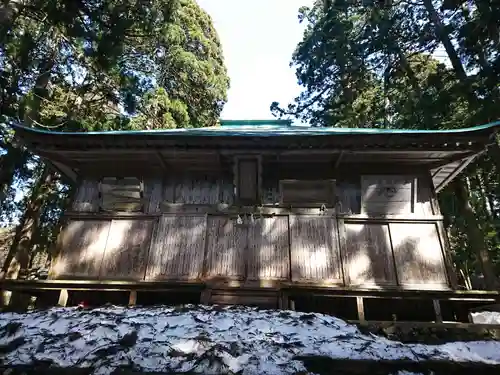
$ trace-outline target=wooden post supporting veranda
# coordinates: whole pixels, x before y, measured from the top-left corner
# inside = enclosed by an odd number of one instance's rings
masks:
[[[131,290],[129,296],[128,306],[135,306],[137,302],[137,291],[135,290]]]
[[[58,306],[65,307],[66,307],[68,300],[68,290],[66,289],[61,289],[60,292],[58,302]]]
[[[433,306],[437,323],[442,323],[443,321],[441,310],[441,308],[439,300],[434,299],[433,302]]]
[[[366,321],[365,320],[365,316],[364,307],[363,297],[358,297],[360,296],[356,297],[357,304],[358,320],[362,322]]]

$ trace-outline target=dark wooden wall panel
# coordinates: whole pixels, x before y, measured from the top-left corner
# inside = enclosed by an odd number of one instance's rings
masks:
[[[247,277],[249,280],[278,279],[289,279],[289,247],[288,224],[288,217],[284,216],[277,216],[275,217],[266,217],[256,220],[254,224],[248,227],[248,247],[247,258],[248,262]]]
[[[219,277],[226,278],[234,278],[241,279],[245,277],[245,262],[247,238],[248,233],[245,228],[237,225],[234,218],[218,216],[209,216],[207,226],[208,238],[205,276],[209,278]]]
[[[345,239],[343,248],[344,268],[348,284],[355,286],[358,285],[396,285],[396,280],[395,269],[389,234],[389,229],[388,224],[344,223],[345,233]]]
[[[339,283],[342,279],[340,258],[338,247],[338,240],[335,219],[331,217],[313,216],[298,216],[290,215],[291,270],[292,280],[297,281],[328,283]]]
[[[121,280],[144,280],[147,258],[154,222],[153,220],[142,220],[138,219],[130,220],[121,219],[112,221],[100,273],[100,279]]]
[[[259,169],[258,159],[242,159],[238,161],[238,168],[237,172],[238,180],[238,199],[243,202],[256,202],[259,197],[259,193],[258,189],[259,185],[258,178]]]
[[[432,223],[391,223],[390,228],[399,283],[403,285],[414,285],[434,287],[440,285],[444,287],[448,285],[443,254],[437,230],[436,224]]]
[[[206,215],[165,215],[161,217],[156,231],[151,246],[146,274],[146,279],[150,281],[157,280],[192,280],[200,278],[202,271],[205,244],[206,230]]]
[[[60,279],[67,278],[75,278],[98,279],[101,265],[106,246],[111,223],[107,220],[70,220],[62,231],[58,242],[60,247],[57,259],[51,270],[51,277]]]

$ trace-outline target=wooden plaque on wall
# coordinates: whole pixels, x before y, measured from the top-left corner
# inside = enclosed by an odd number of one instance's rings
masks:
[[[361,189],[361,195],[362,213],[371,214],[407,214],[412,212],[413,206],[414,179],[406,176],[390,175],[366,175],[362,176]]]

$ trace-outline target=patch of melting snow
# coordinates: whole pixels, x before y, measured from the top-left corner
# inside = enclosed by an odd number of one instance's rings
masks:
[[[105,374],[120,366],[133,364],[134,368],[143,371],[191,371],[205,374],[238,373],[245,375],[278,375],[306,371],[303,363],[293,358],[302,355],[322,355],[340,359],[409,359],[413,360],[440,359],[496,363],[500,365],[500,342],[458,342],[441,345],[406,344],[371,335],[362,334],[357,327],[334,317],[317,314],[309,314],[287,311],[259,310],[248,307],[188,306],[182,309],[161,307],[153,308],[133,308],[109,307],[87,310],[76,308],[58,308],[21,314],[10,313],[0,314],[0,347],[4,349],[3,363],[16,364],[29,364],[36,360],[49,361],[58,366],[81,366],[94,368],[94,375]],[[397,375],[410,375],[409,372],[400,371]]]

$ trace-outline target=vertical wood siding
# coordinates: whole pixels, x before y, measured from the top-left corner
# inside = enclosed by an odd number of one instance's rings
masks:
[[[59,241],[60,249],[58,249],[59,255],[51,271],[51,276],[59,279],[67,277],[72,278],[82,278],[91,279],[98,278],[101,265],[107,242],[111,221],[85,220],[71,220],[61,232]]]
[[[118,220],[112,220],[105,252],[101,268],[100,279],[128,280],[143,280],[145,275],[147,255],[149,248],[154,221],[152,220],[127,220],[122,219]]]
[[[145,194],[144,195],[146,204],[145,211],[147,213],[156,213],[160,212],[160,204],[163,198],[163,185],[161,179],[147,179],[144,183]]]
[[[171,180],[166,183],[164,190],[165,201],[173,203],[194,204],[217,204],[222,203],[229,204],[233,204],[233,187],[232,182],[228,179],[218,178],[220,179],[186,177],[178,179],[175,181]]]
[[[97,212],[99,208],[99,191],[98,187],[99,185],[97,180],[86,179],[82,181],[78,188],[72,205],[72,209],[76,211],[85,212]]]
[[[231,179],[219,179],[218,182],[221,191],[219,193],[220,199],[220,203],[231,205],[234,203],[234,187],[233,183]]]
[[[267,217],[256,220],[255,224],[248,227],[248,261],[247,278],[251,280],[274,279],[289,279],[289,247],[288,224],[288,217],[284,216],[277,216],[275,217]]]
[[[245,262],[247,238],[247,232],[243,227],[237,226],[234,219],[228,217],[216,216],[209,216],[207,225],[208,237],[206,264],[206,269],[205,273],[207,277],[245,278]]]
[[[334,218],[329,217],[313,216],[296,216],[290,215],[290,220],[292,281],[305,281],[330,283],[337,283],[341,281],[341,266],[339,253],[337,232]]]
[[[402,176],[397,176],[369,175],[367,176],[362,176],[361,183],[361,188],[362,196],[361,200],[362,206],[362,213],[385,214],[406,214],[412,212],[412,204],[413,196],[412,191],[413,179]]]
[[[206,217],[203,215],[163,215],[160,219],[159,224],[154,236],[149,254],[148,266],[146,273],[146,279],[151,281],[156,280],[166,280],[170,279],[181,280],[199,279],[201,276],[203,264],[206,230]]]
[[[396,281],[395,268],[393,259],[388,225],[384,224],[344,223],[345,232],[344,253],[344,266],[347,282],[351,285],[375,284],[378,285],[396,285]]]
[[[163,184],[163,201],[169,203],[174,203],[175,201],[175,192],[176,184],[175,179],[171,178],[168,178]]]
[[[419,285],[426,284],[430,285],[434,284],[446,286],[447,284],[446,270],[441,246],[438,235],[436,224],[432,223],[391,223],[390,228],[399,282],[403,285],[408,284],[415,284]]]

